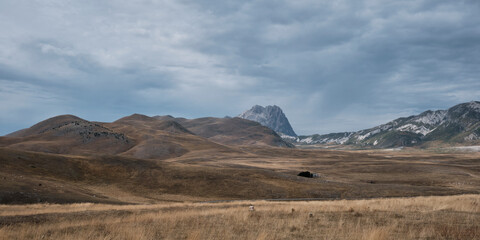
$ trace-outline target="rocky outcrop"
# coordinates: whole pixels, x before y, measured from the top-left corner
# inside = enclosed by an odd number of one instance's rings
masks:
[[[287,118],[280,107],[276,106],[277,105],[263,107],[258,105],[254,105],[250,110],[246,111],[238,116],[238,117],[258,122],[262,125],[268,127],[276,132],[281,135],[293,136],[297,136],[290,124]]]

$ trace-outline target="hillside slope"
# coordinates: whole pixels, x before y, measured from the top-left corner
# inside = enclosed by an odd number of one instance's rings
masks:
[[[194,119],[176,118],[169,116],[155,116],[156,119],[163,120],[175,121],[177,122],[193,133],[197,135],[219,143],[230,145],[256,145],[265,146],[288,147],[292,147],[294,146],[286,142],[274,131],[256,122],[235,117],[236,118],[215,118],[211,117]]]
[[[139,114],[133,114],[111,123],[95,122],[88,121],[72,115],[63,115],[54,117],[38,123],[29,128],[21,130],[0,138],[0,147],[7,147],[13,149],[60,154],[83,155],[87,156],[100,154],[109,155],[118,155],[146,159],[164,159],[181,156],[189,152],[198,150],[218,152],[227,151],[235,151],[227,145],[251,145],[285,147],[292,147],[292,145],[283,141],[274,131],[255,122],[238,118],[208,118],[192,119],[174,118],[169,116],[161,117],[151,117]]]
[[[60,115],[38,123],[29,128],[21,130],[0,138],[0,146],[7,146],[14,149],[64,154],[97,154],[100,152],[104,154],[117,154],[127,150],[135,144],[135,140],[130,138],[121,132],[115,131],[106,127],[102,124],[88,121],[72,115]]]

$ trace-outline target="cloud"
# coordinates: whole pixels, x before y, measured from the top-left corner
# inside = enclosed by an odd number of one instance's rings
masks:
[[[480,90],[478,82],[480,58],[480,2],[471,0],[455,1],[438,0],[384,1],[373,0],[351,1],[344,0],[328,1],[191,1],[187,0],[105,1],[50,0],[46,1],[0,1],[0,85],[2,102],[15,103],[1,109],[1,135],[28,126],[49,114],[72,113],[93,120],[110,121],[135,112],[149,114],[170,114],[189,117],[236,115],[256,104],[276,104],[283,108],[296,131],[303,134],[358,130],[402,116],[430,109],[446,108],[460,102],[475,100]]]
[[[8,81],[0,79],[0,107],[0,111],[3,115],[0,119],[0,131],[5,134],[25,127],[26,117],[30,117],[26,121],[40,121],[55,115],[61,114],[70,110],[68,107],[65,107],[64,103],[70,101],[64,96],[59,96],[45,88],[36,85],[25,83]]]

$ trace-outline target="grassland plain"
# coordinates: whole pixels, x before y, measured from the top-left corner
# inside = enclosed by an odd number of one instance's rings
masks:
[[[128,157],[103,155],[93,156],[82,156],[39,153],[0,148],[0,203],[11,204],[48,202],[53,203],[74,203],[83,202],[129,204],[156,203],[160,201],[189,201],[304,198],[339,199],[374,198],[379,197],[405,197],[439,195],[480,194],[480,155],[476,153],[444,153],[440,154],[420,151],[414,152],[307,150],[261,147],[242,147],[232,151],[195,151],[176,158],[161,160],[140,159]],[[298,172],[307,170],[321,174],[319,178],[310,179],[297,176]]]
[[[168,203],[145,205],[115,205],[86,203],[74,204],[62,204],[0,205],[0,239],[366,239],[370,240],[381,239],[480,239],[480,195],[460,195],[454,196],[399,198],[360,200],[302,201],[297,202],[241,201],[218,203]],[[255,205],[255,211],[249,211],[249,204]]]

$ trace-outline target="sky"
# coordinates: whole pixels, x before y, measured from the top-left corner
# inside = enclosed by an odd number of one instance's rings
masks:
[[[446,109],[456,104],[480,99],[480,0],[308,0],[282,1],[176,0],[108,1],[86,0],[0,0],[0,135],[4,135],[57,115],[72,114],[88,120],[109,122],[134,113],[150,115],[170,115],[187,118],[236,116],[254,105],[279,105],[298,134],[326,133],[361,130],[401,117],[417,114],[430,109]]]

